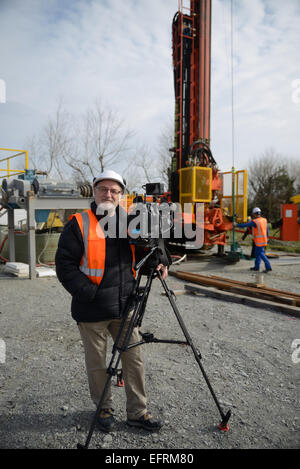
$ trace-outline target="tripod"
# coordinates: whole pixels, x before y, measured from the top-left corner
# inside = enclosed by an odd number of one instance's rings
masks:
[[[221,421],[218,428],[223,431],[229,430],[228,422],[231,415],[231,409],[225,414],[222,409],[201,362],[201,355],[196,349],[188,332],[180,314],[171,292],[162,276],[160,271],[156,271],[153,267],[148,272],[146,282],[144,286],[140,286],[142,274],[139,269],[136,285],[129,301],[116,339],[113,346],[111,359],[107,371],[107,377],[105,385],[95,413],[84,445],[77,443],[77,449],[88,449],[104,400],[108,387],[113,376],[117,374],[122,353],[133,347],[152,342],[159,343],[185,344],[190,346],[217,407],[221,417]],[[185,337],[186,341],[156,339],[151,333],[140,333],[141,337],[141,341],[129,345],[132,334],[134,328],[141,326],[145,311],[148,298],[150,292],[153,279],[158,277],[162,285],[180,326]],[[137,270],[155,251],[158,247],[153,247],[149,253],[137,266]],[[133,311],[132,315],[130,319],[126,333],[124,334],[125,327],[128,322],[129,314]]]

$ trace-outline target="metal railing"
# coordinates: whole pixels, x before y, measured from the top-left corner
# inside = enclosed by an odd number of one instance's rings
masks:
[[[221,204],[222,208],[226,213],[228,215],[233,216],[233,208],[239,223],[247,221],[248,197],[247,198],[248,190],[248,183],[247,170],[241,170],[237,171],[233,170],[235,171],[230,171],[221,173],[223,180],[223,184],[222,197]],[[233,198],[233,192],[234,194],[234,201]]]
[[[14,154],[1,159],[0,160],[0,166],[2,162],[6,162],[6,168],[0,168],[1,173],[5,172],[5,176],[0,174],[0,179],[2,179],[6,177],[14,176],[25,173],[28,168],[28,151],[26,150],[12,149],[4,148],[0,148],[0,151],[14,152],[18,152]],[[20,170],[21,169],[12,169],[10,164],[12,159],[22,156],[22,154],[25,158],[25,165],[24,169]]]

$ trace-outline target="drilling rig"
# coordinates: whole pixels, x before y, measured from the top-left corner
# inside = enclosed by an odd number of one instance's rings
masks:
[[[218,253],[223,253],[226,242],[226,232],[232,229],[232,217],[236,212],[234,205],[235,198],[238,194],[231,193],[230,201],[223,199],[223,175],[219,170],[210,148],[211,61],[211,0],[191,0],[188,7],[184,6],[183,0],[179,0],[179,8],[173,19],[172,28],[172,46],[174,81],[175,105],[174,146],[171,150],[173,154],[169,182],[169,194],[171,201],[180,203],[182,211],[185,203],[196,205],[198,203],[204,203],[204,218],[203,223],[204,229],[203,248],[209,249],[218,244]],[[186,217],[183,210],[183,223],[195,223],[195,212]],[[239,218],[245,219],[247,209],[245,205],[246,197],[244,184],[242,213]],[[236,175],[232,174],[233,188],[236,182]],[[246,175],[242,175],[245,181]]]

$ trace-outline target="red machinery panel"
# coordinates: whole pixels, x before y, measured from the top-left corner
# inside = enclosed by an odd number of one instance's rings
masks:
[[[293,204],[281,204],[281,214],[282,224],[280,230],[280,239],[284,241],[299,241],[299,234],[298,213],[298,209],[297,205]]]

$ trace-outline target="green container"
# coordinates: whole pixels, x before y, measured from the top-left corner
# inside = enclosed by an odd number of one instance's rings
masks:
[[[42,234],[35,234],[36,248],[36,263],[51,263],[55,261],[55,256],[58,244],[60,233],[44,233]],[[15,261],[29,264],[28,249],[28,237],[27,233],[21,234],[15,233]],[[2,249],[0,253],[1,256],[9,260],[8,239],[7,239],[4,244]],[[8,232],[6,227],[1,229],[0,230],[0,246]]]

